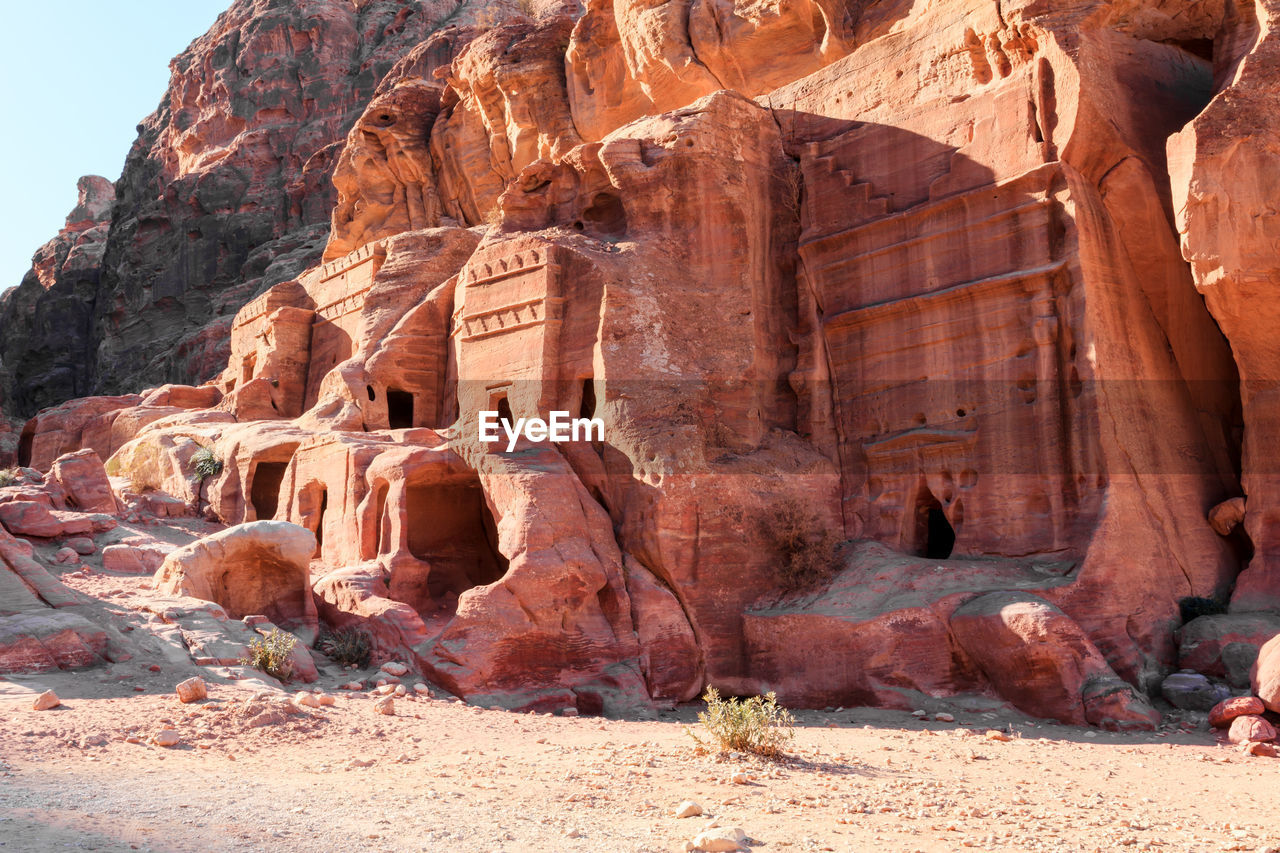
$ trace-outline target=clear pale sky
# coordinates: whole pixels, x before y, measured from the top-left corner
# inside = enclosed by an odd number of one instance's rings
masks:
[[[57,3],[24,2],[4,3],[0,42],[0,172],[4,196],[0,201],[0,292],[20,283],[35,250],[61,228],[76,199],[76,179],[94,173],[117,181],[136,132],[136,125],[159,105],[169,79],[168,61],[211,26],[220,12],[231,6],[231,0],[63,0]]]

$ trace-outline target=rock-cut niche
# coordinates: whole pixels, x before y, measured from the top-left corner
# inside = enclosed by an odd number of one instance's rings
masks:
[[[950,557],[954,548],[956,533],[940,502],[928,489],[923,489],[917,501],[915,540],[918,554],[928,559],[946,559]]]
[[[414,566],[398,565],[392,577],[392,598],[409,604],[425,615],[441,611],[453,612],[460,594],[474,587],[490,584],[502,578],[509,564],[498,550],[496,526],[486,504],[478,480],[411,485],[405,491],[405,516],[408,550],[417,562]]]

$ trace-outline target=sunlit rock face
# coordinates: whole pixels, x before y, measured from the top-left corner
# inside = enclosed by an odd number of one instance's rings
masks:
[[[989,694],[1034,714],[1119,729],[1154,725],[1147,695],[1175,662],[1180,600],[1230,596],[1236,610],[1272,609],[1280,589],[1269,567],[1268,348],[1261,291],[1277,278],[1265,207],[1276,154],[1269,5],[981,2],[733,5],[591,1],[472,19],[433,34],[354,27],[354,41],[403,58],[343,104],[326,149],[334,188],[285,182],[290,222],[331,221],[298,244],[263,245],[258,272],[232,275],[242,308],[203,339],[225,367],[196,402],[192,390],[72,402],[29,422],[18,451],[40,461],[85,445],[110,458],[108,466],[229,524],[272,519],[312,530],[314,591],[321,621],[366,627],[381,653],[399,655],[441,686],[481,703],[613,712],[694,697],[708,684],[736,694],[773,690],[792,704],[914,706],[921,695]],[[209,94],[198,138],[169,129],[172,177],[219,173],[239,138],[223,97]],[[560,413],[603,421],[603,438],[486,444],[478,437],[483,411],[516,420]],[[126,339],[124,322],[103,333],[98,364],[121,363],[155,336]],[[121,194],[103,268],[136,269],[112,247],[139,203]],[[224,460],[220,474],[197,482],[182,472],[201,445]],[[382,5],[317,4],[335,21],[364,20]],[[182,313],[207,317],[207,304],[174,298]],[[251,29],[272,15],[237,5]]]

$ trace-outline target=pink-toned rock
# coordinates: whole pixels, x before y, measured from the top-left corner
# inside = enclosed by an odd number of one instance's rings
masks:
[[[0,504],[0,522],[8,531],[16,536],[29,536],[37,538],[52,538],[66,534],[64,527],[45,504],[33,501],[10,501]]]
[[[1269,711],[1280,713],[1280,635],[1277,635],[1264,644],[1260,649],[1257,660],[1251,672],[1252,692],[1259,697]]]
[[[1259,742],[1269,742],[1276,739],[1276,730],[1267,720],[1260,716],[1252,715],[1241,715],[1232,721],[1228,731],[1228,739],[1234,743]]]
[[[154,745],[167,748],[175,747],[181,743],[181,738],[175,729],[161,729],[152,736],[151,741]]]
[[[1248,755],[1259,757],[1277,757],[1277,750],[1274,744],[1267,742],[1249,741],[1241,744],[1241,752]]]
[[[159,569],[167,555],[177,547],[163,542],[136,545],[122,543],[105,546],[102,551],[103,567],[105,571],[129,574],[153,574]]]
[[[111,516],[99,513],[93,514],[55,510],[50,510],[46,504],[34,501],[9,501],[0,503],[0,524],[15,536],[27,536],[44,539],[58,538],[78,534],[103,532],[114,528],[117,523]]]
[[[1076,622],[1047,601],[1026,593],[996,592],[977,597],[958,608],[948,622],[956,640],[996,688],[998,693],[1026,712],[1072,724],[1091,723],[1108,727],[1153,729],[1160,719],[1147,702],[1121,681]],[[1110,685],[1114,690],[1099,690],[1098,685]]]
[[[58,457],[51,465],[48,479],[59,486],[65,492],[66,508],[89,513],[116,513],[118,508],[103,462],[94,450],[86,449]]]
[[[50,710],[59,706],[62,702],[53,690],[46,690],[35,699],[33,705],[33,710],[39,711]]]
[[[395,716],[395,706],[394,699],[389,695],[375,701],[373,708],[376,713],[389,716]]]
[[[55,552],[54,557],[54,562],[61,564],[72,564],[80,562],[81,556],[77,550],[69,547],[64,547]]]
[[[1280,612],[1233,612],[1199,617],[1183,625],[1177,633],[1179,667],[1215,677],[1224,678],[1237,688],[1250,686],[1250,674],[1262,646],[1273,637],[1280,635]]]
[[[156,574],[154,587],[166,594],[191,596],[220,604],[231,618],[238,619],[250,614],[264,614],[281,627],[316,630],[317,616],[309,585],[309,564],[316,547],[315,535],[304,528],[285,522],[263,521],[239,525],[198,540],[169,554]]]
[[[203,679],[197,676],[185,680],[176,684],[175,691],[179,701],[185,704],[195,702],[207,698],[207,686]]]
[[[1236,718],[1247,715],[1257,716],[1263,714],[1266,710],[1262,700],[1253,696],[1235,697],[1219,702],[1209,713],[1208,720],[1211,727],[1220,728],[1228,728]]]
[[[88,556],[93,554],[97,551],[97,546],[91,538],[85,537],[74,537],[66,541],[66,546],[81,556]]]

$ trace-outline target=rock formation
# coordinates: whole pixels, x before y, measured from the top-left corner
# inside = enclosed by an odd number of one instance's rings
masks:
[[[171,96],[135,147],[111,222],[96,329],[96,389],[134,391],[141,377],[218,375],[208,383],[73,401],[37,414],[22,431],[19,461],[41,468],[82,447],[104,456],[122,505],[140,512],[202,514],[228,524],[288,522],[314,534],[313,605],[325,624],[367,629],[379,656],[405,660],[440,686],[481,704],[612,712],[693,698],[708,684],[734,695],[773,690],[791,704],[913,706],[921,696],[987,693],[1037,715],[1119,729],[1152,726],[1189,602],[1232,600],[1232,610],[1185,626],[1180,654],[1213,677],[1243,680],[1271,621],[1243,614],[1276,609],[1280,583],[1271,568],[1270,345],[1253,306],[1276,278],[1268,192],[1275,165],[1271,3],[999,2],[719,5],[603,0],[498,16],[431,35],[418,4],[350,4],[312,0],[327,30],[241,2],[179,60]],[[560,413],[604,422],[603,436],[490,444],[479,438],[482,411],[513,420]],[[295,71],[306,86],[362,68],[336,98],[297,102],[267,84]],[[271,105],[246,115],[238,87],[258,69]],[[200,275],[149,271],[150,291],[134,288],[152,251]],[[237,612],[231,578],[198,594]],[[239,41],[243,63],[218,58],[220,46]],[[197,453],[222,463],[201,473]]]

